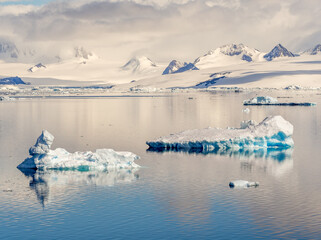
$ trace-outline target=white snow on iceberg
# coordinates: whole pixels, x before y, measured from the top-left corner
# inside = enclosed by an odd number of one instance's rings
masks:
[[[281,103],[275,98],[268,96],[260,96],[247,100],[243,101],[243,105],[270,105],[289,106],[314,106],[317,104],[315,103],[308,103],[310,102],[299,103],[289,102],[285,103]]]
[[[21,169],[27,168],[28,169],[36,169],[47,170],[51,169],[66,170],[77,170],[81,171],[98,170],[127,169],[132,169],[140,166],[133,162],[140,157],[130,152],[117,152],[111,149],[98,149],[94,152],[89,151],[85,152],[80,152],[70,153],[62,148],[58,148],[55,150],[51,150],[50,147],[54,138],[48,131],[44,130],[37,140],[36,144],[29,149],[29,152],[32,157],[26,159],[17,167]]]
[[[295,145],[292,138],[293,130],[293,125],[280,116],[271,116],[266,118],[260,123],[256,125],[252,124],[247,124],[246,128],[226,128],[228,129],[213,128],[189,130],[179,133],[164,137],[161,137],[155,140],[146,142],[149,146],[149,150],[154,151],[189,151],[194,150],[198,152],[214,152],[219,149],[224,151],[231,149],[235,150],[242,149],[254,149],[265,148],[284,149],[291,148]]]

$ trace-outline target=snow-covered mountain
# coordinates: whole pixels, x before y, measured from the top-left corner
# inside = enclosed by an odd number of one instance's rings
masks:
[[[47,67],[41,63],[39,63],[28,69],[29,72],[35,72],[41,69],[43,69]]]
[[[283,57],[295,57],[296,55],[291,52],[284,47],[280,44],[279,44],[275,46],[270,52],[263,56],[267,61],[271,61],[276,58]]]
[[[173,74],[183,72],[190,70],[200,70],[192,63],[188,63],[184,62],[184,63],[181,62],[176,60],[172,60],[174,61],[171,61],[167,68],[164,70],[163,75],[169,74]]]
[[[87,60],[88,60],[95,57],[95,54],[86,50],[84,47],[75,47],[74,50],[74,57],[77,58],[81,58]]]
[[[172,60],[166,68],[163,73],[163,75],[175,73],[177,70],[185,66],[188,63],[184,62],[185,63],[176,60]]]
[[[82,46],[74,47],[67,47],[62,49],[51,47],[49,47],[50,49],[54,49],[48,54],[48,47],[40,46],[34,46],[33,48],[24,46],[24,47],[16,45],[14,42],[7,40],[0,39],[0,59],[6,62],[29,63],[33,63],[42,62],[47,64],[52,63],[74,60],[81,61],[87,61],[98,58],[93,52],[89,51]]]
[[[203,56],[198,58],[194,62],[194,64],[197,68],[202,69],[212,67],[216,67],[229,65],[238,64],[244,62],[251,62],[259,59],[261,54],[258,50],[248,47],[243,44],[229,44],[220,47],[214,50],[209,52]]]
[[[321,54],[321,44],[316,45],[312,50],[311,49],[310,55],[316,55]]]
[[[5,61],[8,62],[16,62],[25,61],[32,58],[35,54],[35,51],[30,49],[25,48],[23,49],[18,49],[16,45],[12,42],[5,40],[0,40],[0,59]]]
[[[141,73],[150,71],[154,70],[157,66],[155,63],[148,58],[144,56],[140,56],[142,57],[135,57],[129,60],[125,65],[120,68],[125,71],[129,71],[133,73]]]
[[[17,59],[18,57],[18,50],[15,45],[15,44],[12,43],[7,41],[1,41],[0,44],[0,58],[4,60],[11,59]]]

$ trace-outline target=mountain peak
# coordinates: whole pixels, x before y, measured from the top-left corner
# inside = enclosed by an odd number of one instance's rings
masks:
[[[317,44],[313,49],[312,48],[311,55],[317,55],[321,53],[321,44]]]
[[[217,66],[229,65],[234,64],[238,64],[244,62],[244,61],[251,62],[259,56],[260,52],[257,50],[253,48],[251,48],[241,43],[242,44],[237,44],[231,43],[233,44],[227,44],[222,46],[218,48],[213,51],[209,51],[208,53],[201,57],[197,58],[194,62],[195,67],[205,68]]]
[[[264,57],[267,61],[271,61],[276,58],[283,57],[295,57],[295,55],[280,44],[279,44],[275,46],[268,54],[264,55]]]
[[[11,42],[5,40],[0,42],[0,55],[1,59],[6,59],[4,60],[13,59],[17,59],[19,55],[19,52],[15,44]]]
[[[179,73],[184,72],[190,70],[199,70],[193,63],[189,63],[183,62],[185,63],[176,60],[172,60],[174,61],[171,61],[167,68],[164,70],[163,75],[170,74]]]
[[[41,63],[39,63],[28,69],[29,72],[34,72],[40,69],[45,68],[47,67]]]
[[[127,71],[131,71],[134,73],[144,72],[152,69],[158,66],[151,60],[148,57],[142,56],[139,57],[134,57],[128,61],[125,65],[121,67],[121,69]]]
[[[76,58],[80,58],[88,60],[89,59],[95,55],[91,52],[89,52],[85,49],[83,48],[85,47],[75,47],[74,50],[74,57]]]

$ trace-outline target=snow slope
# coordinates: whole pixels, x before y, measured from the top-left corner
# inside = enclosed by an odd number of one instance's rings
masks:
[[[194,65],[200,69],[204,69],[214,67],[218,67],[243,63],[261,60],[261,54],[258,50],[250,48],[242,44],[229,44],[218,48],[213,51],[209,51],[208,53],[203,56],[198,58],[194,61]]]
[[[156,89],[163,88],[225,87],[264,88],[285,88],[291,85],[299,85],[303,87],[321,88],[321,54],[305,54],[295,57],[279,57],[273,58],[273,61],[267,61],[263,58],[264,54],[254,49],[249,48],[242,44],[233,44],[221,47],[195,60],[195,65],[200,69],[196,71],[183,71],[176,74],[168,74],[162,75],[167,66],[168,62],[163,62],[156,64],[146,57],[137,57],[130,60],[124,66],[123,62],[115,61],[109,61],[99,57],[81,48],[72,51],[74,58],[62,60],[51,64],[42,63],[47,68],[32,68],[32,72],[27,69],[40,62],[35,62],[31,65],[26,63],[0,61],[0,78],[19,76],[24,81],[36,85],[55,85],[72,86],[95,85],[101,84],[114,86],[113,90],[118,91],[128,91],[132,89],[152,88]],[[177,72],[186,64],[176,62],[168,71],[169,73]],[[243,59],[243,55],[250,56],[252,60],[251,63]]]
[[[157,68],[157,65],[148,58],[144,56],[140,56],[142,57],[135,57],[131,59],[123,66],[122,65],[122,70],[127,71],[134,73],[141,73],[153,71]]]

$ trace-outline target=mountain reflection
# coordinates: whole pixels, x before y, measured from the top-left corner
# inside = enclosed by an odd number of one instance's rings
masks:
[[[31,189],[35,191],[38,200],[42,205],[43,207],[48,203],[50,198],[53,193],[55,194],[58,192],[63,192],[68,189],[69,186],[84,186],[88,185],[101,186],[113,186],[117,184],[130,183],[138,179],[139,175],[135,173],[138,170],[129,170],[123,169],[108,171],[65,171],[53,170],[43,171],[32,169],[19,169],[24,175],[30,179],[29,185]]]

